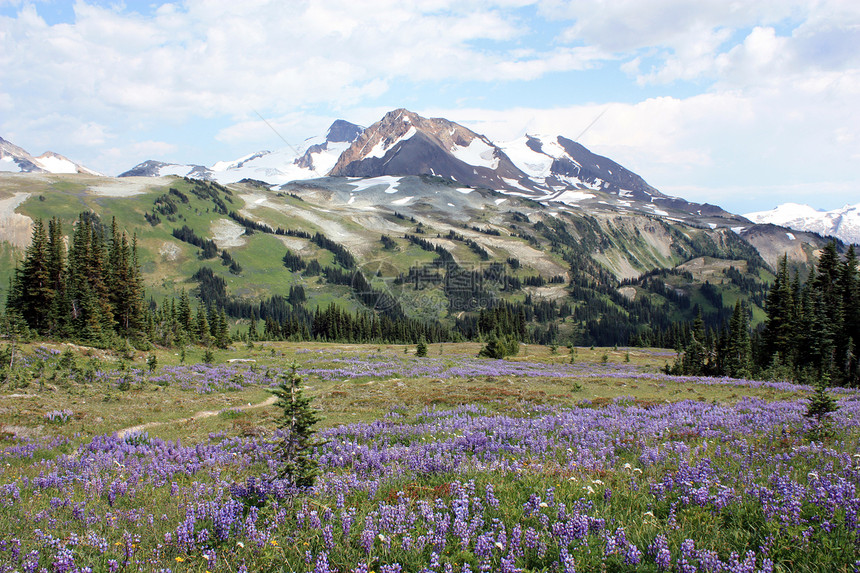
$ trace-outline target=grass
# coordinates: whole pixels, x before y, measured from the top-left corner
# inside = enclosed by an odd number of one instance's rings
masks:
[[[426,361],[414,357],[414,345],[357,345],[318,343],[257,342],[252,349],[240,343],[227,350],[214,349],[214,365],[231,366],[230,375],[253,370],[262,375],[269,371],[268,380],[293,360],[308,370],[326,371],[341,367],[343,361],[371,361],[370,375],[335,377],[312,373],[304,375],[307,391],[324,418],[321,427],[378,419],[394,409],[411,416],[427,408],[449,408],[464,405],[478,405],[492,412],[523,414],[533,405],[572,406],[586,402],[599,406],[621,399],[646,405],[668,401],[691,400],[732,403],[744,397],[754,396],[766,399],[786,399],[790,394],[767,388],[739,388],[732,386],[707,386],[601,376],[601,368],[614,372],[614,366],[626,365],[638,372],[657,372],[671,353],[647,349],[577,348],[577,366],[582,368],[575,377],[504,375],[448,376],[444,369],[472,361],[482,346],[478,343],[430,344]],[[107,370],[109,383],[65,383],[63,371],[55,366],[45,366],[47,381],[32,380],[28,385],[10,389],[8,424],[29,428],[39,434],[49,436],[77,434],[83,437],[109,433],[130,426],[152,422],[164,424],[149,430],[150,435],[167,440],[181,437],[200,440],[212,432],[225,431],[239,436],[242,432],[228,416],[183,423],[179,429],[165,422],[186,419],[201,411],[220,411],[261,402],[267,398],[266,386],[250,385],[238,390],[223,389],[201,394],[192,387],[183,388],[174,383],[163,385],[151,381],[142,372],[126,391],[118,388],[120,358],[107,351],[89,350]],[[547,346],[523,345],[520,354],[506,361],[513,364],[569,365],[569,349],[560,346],[555,354]],[[403,365],[404,371],[428,361],[440,365],[442,376],[373,375],[373,364],[392,363]],[[241,418],[264,432],[275,430],[271,408],[246,411]],[[62,426],[48,427],[43,423],[46,412],[71,408],[75,418]],[[183,366],[178,352],[163,349],[154,352],[162,369]],[[201,363],[205,349],[188,346],[184,365]],[[137,352],[128,364],[131,370],[145,371],[147,353]],[[69,347],[62,344],[38,345],[59,352]],[[78,362],[83,364],[92,357],[81,356]],[[599,368],[594,372],[587,371],[591,365]]]
[[[62,372],[58,356],[68,345],[29,345],[24,348],[32,370],[43,374],[13,388],[4,385],[0,517],[0,557],[25,570],[28,555],[56,571],[67,557],[94,570],[252,571],[444,571],[446,562],[457,570],[564,571],[571,564],[579,571],[657,571],[660,543],[674,566],[717,558],[738,570],[849,571],[854,559],[852,522],[845,508],[857,507],[851,452],[859,451],[853,394],[846,395],[833,443],[816,445],[803,439],[797,405],[810,390],[787,385],[665,377],[657,372],[672,353],[655,349],[577,348],[577,364],[569,365],[569,349],[524,345],[519,355],[507,361],[476,360],[479,343],[430,344],[427,358],[416,358],[414,346],[267,342],[216,350],[212,366],[182,366],[177,351],[157,349],[158,369],[145,373],[145,354],[138,352],[122,371],[123,358],[99,350],[75,349],[78,364],[99,360],[104,374],[86,383]],[[322,476],[315,490],[284,495],[273,491],[265,504],[243,489],[276,466],[271,454],[278,411],[273,407],[246,408],[269,398],[268,388],[291,361],[299,362],[306,390],[323,416]],[[105,434],[147,422],[145,433],[118,440]],[[69,410],[68,421],[46,423],[47,412]],[[191,348],[185,354],[187,364],[198,362],[204,350]],[[20,558],[9,552],[21,542]]]

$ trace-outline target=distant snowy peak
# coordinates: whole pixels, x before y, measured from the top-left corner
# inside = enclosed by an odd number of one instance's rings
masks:
[[[649,202],[654,198],[666,198],[663,194],[646,183],[641,177],[608,158],[593,153],[583,146],[562,136],[527,135],[500,146],[520,169],[534,179],[542,181],[544,185],[556,191],[567,188],[608,192],[626,198]]]
[[[817,210],[808,205],[792,203],[786,203],[768,211],[748,213],[744,215],[748,220],[761,224],[773,224],[790,228],[794,230],[812,232],[825,236],[831,236],[836,237],[848,243],[860,244],[860,204],[854,205],[847,205],[839,209],[828,211]]]
[[[518,168],[502,150],[488,139],[460,125],[442,118],[425,118],[405,109],[397,109],[386,114],[382,119],[366,129],[339,158],[328,175],[333,176],[367,177],[421,175],[433,175],[453,180],[464,185],[507,190],[518,190],[530,193],[536,193],[535,185],[524,172]]]
[[[210,169],[201,165],[180,164],[170,163],[152,160],[148,160],[139,164],[127,171],[119,174],[119,177],[156,177],[174,175],[172,176],[187,177],[208,180],[212,179]]]
[[[77,173],[93,175],[101,175],[101,174],[76,163],[61,155],[53,152],[46,152],[36,158],[23,149],[0,137],[0,171],[9,172],[59,173]]]
[[[323,177],[331,170],[340,155],[364,129],[360,126],[338,119],[330,127],[325,137],[308,138],[299,148],[291,146],[273,151],[264,150],[251,153],[234,160],[217,162],[210,167],[190,164],[179,164],[148,160],[121,174],[120,177],[133,176],[158,176],[171,175],[216,181],[223,184],[233,183],[245,179],[264,181],[274,186],[296,180]]]

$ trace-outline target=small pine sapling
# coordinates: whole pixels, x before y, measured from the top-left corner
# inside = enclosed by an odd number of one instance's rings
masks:
[[[838,410],[838,406],[835,400],[827,391],[829,383],[829,376],[824,374],[819,380],[815,388],[815,392],[812,396],[805,415],[806,417],[814,420],[814,426],[807,432],[807,436],[813,440],[818,440],[831,437],[833,433],[828,415]]]
[[[271,391],[277,398],[275,406],[283,412],[277,424],[285,433],[277,452],[281,462],[279,476],[297,487],[309,487],[313,485],[318,474],[318,463],[312,456],[314,447],[319,445],[314,438],[315,431],[313,427],[319,420],[316,410],[311,406],[311,398],[304,396],[301,387],[301,378],[297,373],[297,365],[292,363],[288,374],[282,375],[278,387]]]
[[[150,354],[147,358],[146,362],[148,369],[150,373],[154,372],[158,364],[158,360],[156,354]]]
[[[427,344],[423,337],[419,341],[416,348],[416,357],[427,357]]]

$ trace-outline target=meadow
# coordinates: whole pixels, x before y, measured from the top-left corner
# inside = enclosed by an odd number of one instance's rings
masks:
[[[519,356],[505,360],[476,359],[479,344],[430,344],[427,357],[416,357],[413,346],[258,343],[216,352],[209,365],[201,362],[203,351],[116,354],[65,345],[28,345],[22,349],[25,372],[0,386],[0,572],[151,571],[465,572],[486,571],[675,571],[679,572],[854,571],[859,569],[860,397],[855,390],[833,389],[840,409],[831,415],[831,435],[812,435],[806,412],[812,388],[787,383],[669,376],[659,372],[675,353],[650,349],[556,349],[524,345]],[[293,361],[322,417],[315,454],[322,472],[311,490],[294,490],[277,478],[278,414],[268,392]]]

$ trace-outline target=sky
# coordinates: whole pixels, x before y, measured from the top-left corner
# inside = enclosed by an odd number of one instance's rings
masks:
[[[368,127],[391,109],[404,107],[426,117],[445,117],[499,142],[530,134],[564,135],[634,171],[666,194],[719,205],[735,213],[764,210],[789,201],[830,209],[860,202],[860,6],[855,0],[345,0],[190,0],[178,2],[117,1],[0,0],[0,136],[37,155],[49,149],[111,176],[148,159],[209,165],[261,150],[281,148],[324,133],[338,117]]]

